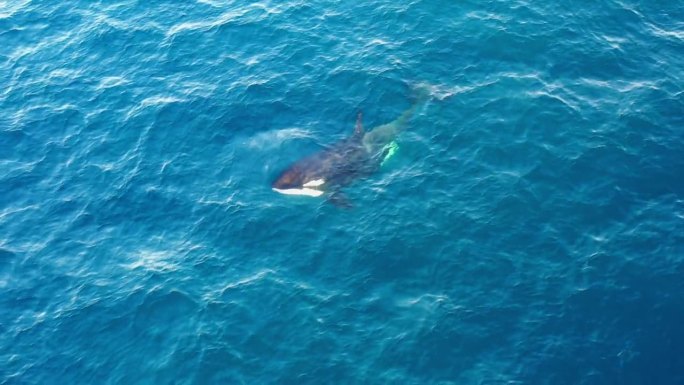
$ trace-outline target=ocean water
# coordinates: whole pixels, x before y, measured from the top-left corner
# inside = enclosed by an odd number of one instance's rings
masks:
[[[684,4],[681,0],[531,1],[378,0],[363,2],[311,0],[256,1],[12,0],[0,3],[0,384],[684,384]],[[352,134],[357,111],[363,111],[367,129],[392,120],[410,105],[415,87],[429,88],[432,96],[397,139],[399,151],[380,171],[343,189],[354,207],[343,209],[321,198],[283,196],[272,191],[270,183],[288,164]]]

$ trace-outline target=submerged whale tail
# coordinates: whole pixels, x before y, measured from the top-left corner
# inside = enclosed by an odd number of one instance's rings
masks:
[[[429,87],[422,85],[418,85],[413,87],[412,105],[407,109],[395,120],[385,124],[376,127],[369,132],[365,133],[363,140],[364,146],[369,153],[376,153],[391,143],[398,134],[406,129],[411,119],[419,109],[423,107],[431,98],[431,93]]]
[[[431,93],[429,87],[424,84],[419,84],[412,87],[412,105],[399,116],[394,122],[390,123],[399,126],[398,128],[401,130],[405,129],[413,115],[429,101],[431,97]]]

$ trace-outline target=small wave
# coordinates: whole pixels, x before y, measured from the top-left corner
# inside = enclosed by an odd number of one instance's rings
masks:
[[[441,303],[450,302],[449,296],[442,294],[435,294],[425,293],[427,294],[422,294],[416,297],[404,298],[401,299],[397,298],[396,302],[398,306],[403,307],[411,307],[415,306],[422,307],[426,309],[433,309],[441,304]]]
[[[101,79],[96,87],[96,90],[101,90],[114,87],[127,85],[131,81],[122,76],[108,76]]]
[[[186,99],[178,98],[173,96],[163,95],[154,95],[146,98],[139,103],[134,107],[129,110],[126,115],[125,120],[128,120],[140,114],[141,112],[150,107],[155,107],[175,103],[181,103],[186,101]]]
[[[646,80],[635,80],[631,81],[623,80],[616,80],[610,81],[588,78],[583,78],[580,83],[590,86],[602,88],[612,89],[622,93],[624,93],[643,88],[657,90],[659,89],[657,82]]]
[[[510,21],[510,16],[484,11],[477,10],[479,11],[473,11],[466,14],[465,17],[469,19],[473,19],[485,21],[493,20],[502,22],[506,22]]]
[[[482,82],[470,85],[454,85],[440,84],[418,83],[415,88],[422,88],[427,89],[430,95],[438,100],[442,101],[456,95],[467,93],[483,87],[486,87],[492,84],[496,83],[496,81],[488,81],[486,82]]]
[[[123,265],[126,269],[134,270],[140,268],[150,271],[160,272],[169,271],[173,271],[178,269],[178,265],[172,261],[173,257],[172,253],[165,251],[158,251],[142,250],[144,251],[137,252],[134,261],[128,264]]]
[[[222,284],[210,290],[202,297],[205,302],[211,302],[222,296],[227,291],[253,284],[275,274],[275,271],[268,269],[262,269],[233,281],[226,284]]]
[[[662,28],[656,25],[651,23],[646,24],[651,33],[655,36],[660,38],[676,40],[676,41],[680,42],[684,41],[684,30],[670,30]]]
[[[31,0],[16,0],[14,1],[6,1],[0,2],[0,20],[12,18],[16,13],[20,11],[24,8],[31,3]]]
[[[252,284],[254,282],[262,280],[265,277],[276,273],[272,270],[268,269],[264,269],[257,272],[251,275],[230,283],[223,287],[223,291],[243,286]]]
[[[204,31],[230,23],[244,17],[253,8],[247,7],[229,11],[222,14],[216,18],[209,20],[185,22],[176,25],[169,29],[169,30],[166,34],[166,39],[170,39],[177,35],[188,32],[200,31]]]

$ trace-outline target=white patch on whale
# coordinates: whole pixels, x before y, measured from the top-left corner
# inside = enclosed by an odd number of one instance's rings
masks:
[[[303,187],[317,187],[322,185],[326,182],[325,181],[324,179],[317,179],[305,183],[304,182]]]
[[[273,188],[273,190],[279,193],[289,195],[299,195],[315,197],[321,196],[324,192],[320,190],[313,189],[304,187],[306,188],[298,189],[281,189]]]

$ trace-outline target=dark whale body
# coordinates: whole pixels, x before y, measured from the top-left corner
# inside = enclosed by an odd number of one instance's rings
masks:
[[[328,192],[333,203],[339,203],[345,199],[339,192],[341,188],[348,185],[357,179],[369,176],[378,169],[388,153],[389,146],[400,132],[404,130],[419,103],[416,103],[392,122],[379,126],[367,132],[363,130],[361,119],[361,113],[358,114],[356,125],[353,135],[338,142],[328,148],[299,160],[283,171],[272,184],[273,190],[282,194],[293,195],[320,196]]]

